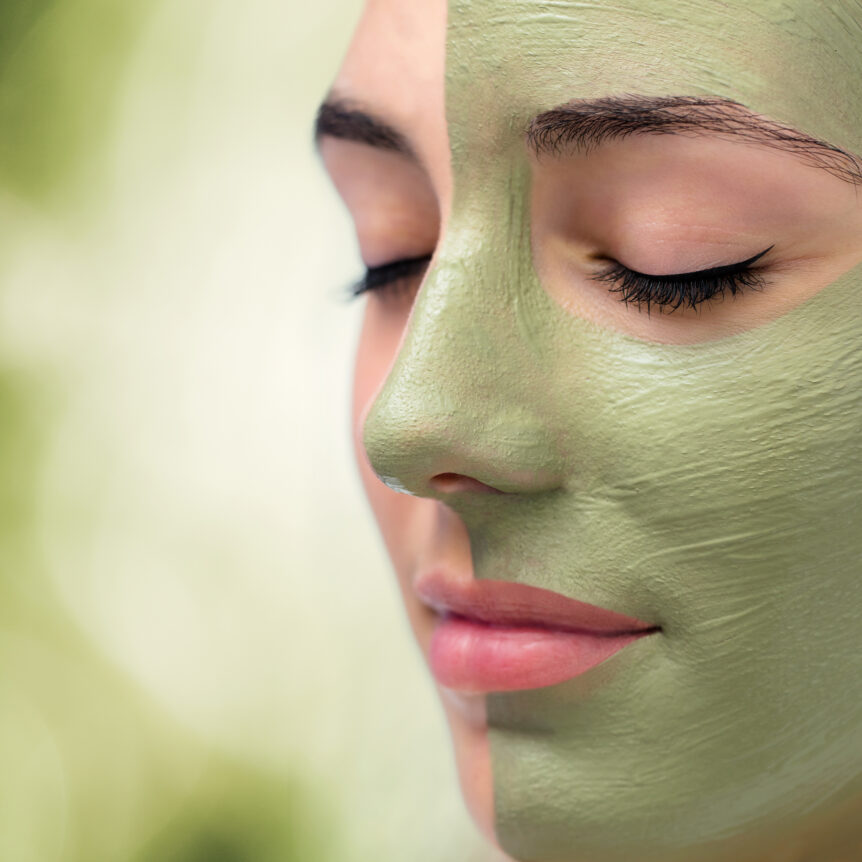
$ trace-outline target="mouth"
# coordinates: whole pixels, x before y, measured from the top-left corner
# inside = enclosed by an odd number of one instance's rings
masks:
[[[523,584],[490,580],[454,581],[438,571],[419,577],[414,586],[418,598],[439,616],[431,640],[429,659],[432,672],[438,683],[447,688],[471,693],[524,690],[557,684],[586,672],[636,640],[661,631],[660,627],[611,610],[578,601],[551,591]]]

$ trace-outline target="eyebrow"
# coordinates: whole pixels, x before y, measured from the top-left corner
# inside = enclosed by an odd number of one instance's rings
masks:
[[[318,146],[322,138],[327,137],[362,143],[381,149],[399,153],[415,160],[417,159],[415,152],[404,134],[384,120],[349,100],[338,98],[329,98],[318,108],[314,128],[314,138]]]
[[[592,100],[576,100],[535,116],[526,130],[527,144],[536,154],[558,156],[570,151],[588,153],[605,143],[638,135],[711,135],[731,138],[795,154],[804,161],[854,185],[862,183],[862,165],[857,157],[838,147],[752,112],[740,103],[720,97],[651,97],[626,95]]]

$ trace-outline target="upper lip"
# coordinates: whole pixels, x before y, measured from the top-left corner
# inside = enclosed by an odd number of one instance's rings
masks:
[[[438,570],[419,576],[414,585],[415,592],[422,602],[437,612],[447,616],[457,616],[492,625],[507,626],[526,626],[603,635],[616,635],[657,631],[660,627],[621,613],[579,601],[549,590],[520,583],[482,579],[465,581],[452,579]]]

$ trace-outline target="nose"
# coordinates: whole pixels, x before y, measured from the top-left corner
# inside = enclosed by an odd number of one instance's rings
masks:
[[[481,243],[448,243],[438,254],[415,301],[399,351],[385,381],[364,417],[363,442],[369,462],[379,478],[393,490],[443,500],[458,509],[456,501],[494,495],[537,493],[560,486],[564,469],[556,444],[557,437],[544,409],[540,343],[522,285],[513,284],[502,263],[484,252]]]

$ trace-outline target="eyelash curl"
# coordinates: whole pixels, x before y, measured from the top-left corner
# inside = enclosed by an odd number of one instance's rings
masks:
[[[766,284],[762,272],[751,268],[754,263],[770,251],[774,246],[770,247],[748,259],[737,263],[687,273],[656,276],[634,271],[617,262],[612,263],[592,278],[597,281],[612,285],[609,290],[620,295],[621,302],[636,304],[639,310],[644,305],[649,316],[651,307],[658,307],[660,311],[668,313],[684,307],[694,309],[706,302],[729,293],[732,297],[746,289],[760,289]]]
[[[377,292],[389,298],[408,292],[414,285],[417,279],[423,276],[431,259],[431,255],[426,255],[421,257],[400,259],[377,267],[369,267],[363,277],[348,288],[348,298],[355,298],[367,292]]]

